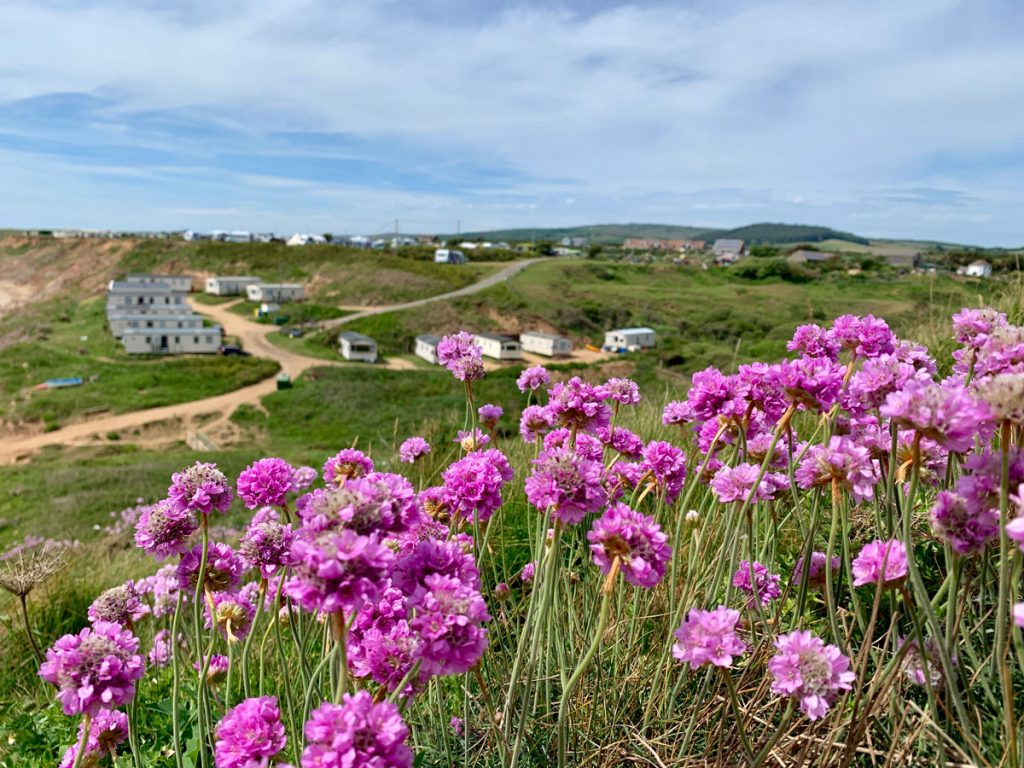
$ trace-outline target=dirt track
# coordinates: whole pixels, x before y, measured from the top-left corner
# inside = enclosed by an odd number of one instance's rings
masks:
[[[256,384],[217,396],[180,404],[100,417],[69,425],[51,432],[10,439],[0,444],[0,465],[25,460],[41,448],[53,445],[85,445],[99,443],[108,432],[119,432],[165,421],[180,421],[185,429],[199,417],[215,413],[217,418],[204,424],[204,431],[225,421],[238,406],[247,404],[259,407],[262,398],[276,389],[276,382],[273,376]],[[195,303],[192,308],[223,326],[226,335],[239,337],[245,349],[254,355],[278,362],[283,372],[294,378],[311,367],[341,365],[330,361],[307,357],[272,344],[267,337],[269,333],[276,332],[278,328],[249,320],[229,310],[230,304],[206,305]],[[336,327],[370,315],[405,309],[474,293],[499,283],[540,259],[517,262],[484,279],[465,288],[428,298],[396,305],[369,308],[323,324],[324,327]],[[416,368],[405,360],[394,359],[385,366],[402,371]]]

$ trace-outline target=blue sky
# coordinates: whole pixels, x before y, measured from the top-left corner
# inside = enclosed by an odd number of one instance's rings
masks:
[[[771,221],[825,224],[863,234],[1013,246],[1024,245],[1024,52],[1016,33],[1024,27],[1024,4],[1013,0],[708,0],[630,4],[596,1],[499,3],[482,0],[252,0],[6,0],[0,8],[0,226],[366,232],[390,229],[397,217],[408,232],[637,221],[719,226]]]

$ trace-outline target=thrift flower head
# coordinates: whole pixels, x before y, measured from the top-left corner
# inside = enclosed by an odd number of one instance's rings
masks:
[[[761,468],[750,463],[741,463],[734,467],[722,466],[715,474],[711,482],[712,489],[719,501],[724,503],[745,501],[753,489]],[[753,501],[769,500],[772,496],[774,489],[766,480],[769,474],[766,473],[757,488]]]
[[[172,564],[167,564],[161,568],[154,574],[137,582],[137,589],[140,595],[150,595],[152,605],[151,610],[154,617],[158,618],[173,614],[178,593],[176,566]]]
[[[871,358],[894,351],[894,337],[886,322],[869,314],[862,317],[851,315],[844,315],[836,318],[830,331],[830,335],[842,348],[850,350],[859,358]]]
[[[58,688],[57,699],[61,702],[64,713],[68,715],[86,714],[95,715],[101,710],[119,707],[130,701],[135,694],[135,683],[144,673],[143,657],[138,654],[139,640],[131,632],[112,622],[98,621],[93,626],[82,629],[77,635],[69,634],[62,637],[46,652],[46,659],[39,668],[39,676]]]
[[[117,747],[127,739],[129,734],[128,719],[125,713],[117,710],[102,710],[93,717],[85,745],[84,753],[79,763],[80,766],[97,766],[103,758],[112,754]],[[63,756],[58,768],[73,768],[84,731],[85,724],[84,719],[79,725],[76,743],[67,749]]]
[[[390,692],[396,691],[415,664],[422,645],[422,640],[417,633],[412,631],[407,620],[403,618],[396,621],[380,623],[367,628],[359,634],[358,639],[349,635],[349,663],[356,677],[371,678]],[[401,693],[407,697],[412,696],[430,676],[422,670],[419,675],[409,682]]]
[[[244,639],[250,630],[255,611],[253,604],[239,593],[218,592],[213,594],[212,599],[214,613],[212,619],[208,604],[205,610],[205,626],[211,629],[214,619],[218,628],[229,643],[237,643]]]
[[[694,409],[688,401],[671,401],[663,409],[662,421],[665,426],[686,424],[693,421],[697,418]]]
[[[396,706],[386,700],[375,704],[370,692],[360,691],[354,694],[344,693],[340,705],[325,702],[312,712],[304,727],[307,743],[302,755],[302,768],[412,768],[413,754],[405,742],[410,733]]]
[[[209,664],[207,670],[206,677],[207,683],[211,686],[215,686],[222,683],[226,680],[229,667],[229,659],[225,656],[218,654],[213,654],[209,659]],[[201,674],[204,666],[202,659],[195,661],[193,668]]]
[[[667,537],[653,519],[620,503],[612,505],[594,524],[587,536],[594,562],[604,574],[611,572],[613,560],[618,557],[623,577],[631,584],[648,588],[655,586],[664,576],[666,566],[671,556],[671,549],[667,543]]]
[[[193,512],[175,505],[169,500],[164,500],[144,509],[136,525],[135,536],[135,544],[157,559],[162,560],[175,554],[181,554],[188,550],[190,537],[199,528]]]
[[[621,427],[616,427],[610,432],[606,429],[598,431],[597,436],[602,442],[622,456],[632,459],[640,459],[643,454],[645,445],[640,437],[628,429]]]
[[[445,504],[452,516],[483,521],[489,519],[502,503],[501,490],[512,477],[512,470],[503,454],[495,450],[471,452],[448,467],[442,474]]]
[[[533,391],[546,386],[550,383],[550,373],[542,366],[534,366],[524,370],[517,379],[517,386],[521,392]]]
[[[578,377],[572,377],[569,381],[555,384],[549,392],[548,406],[558,424],[567,428],[574,428],[580,432],[591,432],[601,427],[607,427],[611,417],[611,410],[605,402],[609,395],[605,388],[591,385],[583,381]]]
[[[204,585],[204,589],[213,592],[237,589],[246,565],[229,545],[218,542],[210,542],[208,549]],[[182,557],[176,570],[179,589],[191,592],[195,590],[202,559],[202,545],[197,545]]]
[[[469,431],[459,430],[456,438],[453,442],[457,443],[467,453],[475,451],[482,448],[490,443],[490,437],[479,428],[475,428]]]
[[[216,740],[214,754],[215,768],[254,768],[258,766],[266,766],[284,749],[287,740],[276,697],[265,696],[257,698],[248,698],[226,712],[215,728]]]
[[[464,331],[443,337],[438,344],[436,350],[439,363],[445,366],[453,375],[457,379],[463,381],[471,381],[483,378],[485,372],[482,360],[482,349],[475,342],[473,335]]]
[[[815,324],[797,326],[792,338],[787,344],[787,351],[797,352],[804,357],[813,358],[826,358],[833,361],[837,361],[840,347],[839,341],[825,329]]]
[[[903,388],[908,381],[915,380],[924,383],[930,381],[930,375],[893,355],[882,355],[874,358],[866,360],[862,367],[854,373],[850,380],[845,404],[852,412],[866,412],[880,407],[890,394]]]
[[[523,410],[520,421],[520,433],[524,442],[531,444],[535,443],[538,437],[549,431],[556,421],[554,415],[546,406],[532,405]]]
[[[965,308],[952,316],[953,330],[957,343],[979,350],[992,332],[1007,325],[1007,318],[1005,314],[989,308],[977,309]]]
[[[481,426],[487,430],[494,430],[504,413],[503,407],[491,404],[485,404],[478,409],[478,415]]]
[[[941,662],[941,657],[938,645],[934,639],[929,637],[925,639],[923,655],[920,646],[916,638],[907,639],[900,639],[900,649],[907,645],[907,650],[901,663],[900,667],[908,681],[917,686],[929,686],[934,688],[940,685],[943,677],[943,670]],[[956,662],[955,654],[951,661]]]
[[[766,566],[758,562],[751,563],[743,559],[739,564],[732,581],[732,585],[751,596],[747,604],[747,608],[753,608],[758,602],[763,607],[781,595],[780,585],[781,575],[770,573]]]
[[[172,505],[180,511],[188,511],[208,515],[213,511],[226,512],[230,505],[232,497],[231,487],[225,476],[213,463],[198,463],[172,475],[172,483],[168,490],[168,498]]]
[[[399,590],[401,594],[413,594],[420,585],[424,584],[427,577],[433,575],[443,575],[452,577],[476,589],[480,589],[479,571],[472,553],[473,547],[472,539],[464,534],[459,534],[449,540],[437,539],[428,539],[417,543],[414,548],[397,561],[391,573],[393,587]]]
[[[826,583],[826,565],[828,558],[824,552],[814,551],[811,555],[807,581],[808,585],[812,587],[823,587]],[[793,571],[793,583],[799,586],[802,582],[805,564],[804,558],[800,556],[795,565]],[[841,562],[839,557],[833,556],[831,560],[831,570],[833,574],[839,571]]]
[[[343,449],[325,463],[323,470],[324,481],[328,486],[335,485],[343,485],[347,479],[363,476],[373,471],[374,467],[372,460],[361,451],[354,449]]]
[[[607,504],[607,494],[601,481],[603,470],[601,463],[582,457],[565,447],[543,451],[535,462],[533,473],[526,479],[525,488],[528,501],[540,511],[550,511],[551,515],[567,524],[579,523],[586,514],[600,510]]]
[[[880,584],[883,588],[899,586],[906,577],[908,568],[906,547],[897,538],[887,542],[876,540],[864,546],[852,563],[853,586],[862,586],[868,584]]]
[[[575,453],[580,457],[600,462],[603,458],[604,447],[600,439],[594,435],[579,433],[575,437]],[[564,427],[560,427],[545,435],[543,442],[543,448],[549,451],[561,448],[572,449],[572,435],[570,430]],[[598,428],[597,433],[607,432],[607,428]]]
[[[152,646],[147,657],[150,667],[159,668],[166,666],[171,661],[173,650],[170,641],[170,631],[166,629],[162,629],[155,633],[153,639]]]
[[[240,474],[237,483],[237,494],[248,509],[264,506],[283,507],[286,503],[287,494],[292,488],[295,470],[281,458],[264,458],[253,463]]]
[[[795,473],[795,477],[799,486],[804,489],[820,486],[828,486],[835,483],[841,488],[852,494],[856,501],[870,500],[873,496],[874,486],[876,480],[873,462],[869,450],[844,436],[833,436],[827,445],[813,445],[806,452]]]
[[[955,552],[962,555],[976,554],[982,552],[988,544],[999,535],[999,527],[998,510],[984,505],[970,504],[956,492],[942,491],[938,495],[931,511],[930,520],[933,532],[952,547]]]
[[[423,437],[415,436],[407,439],[402,443],[399,449],[399,457],[401,462],[411,464],[420,458],[430,453],[431,446]]]
[[[857,675],[850,670],[850,660],[835,646],[826,644],[819,638],[806,631],[797,630],[778,637],[775,642],[778,651],[768,664],[768,668],[773,677],[771,691],[779,695],[793,697],[798,700],[800,709],[813,721],[824,717],[842,690],[850,690]]]
[[[662,441],[651,441],[645,447],[642,454],[643,459],[642,464],[645,471],[650,473],[659,491],[663,496],[666,502],[670,504],[676,500],[683,486],[686,476],[686,458],[683,451],[670,443]]]
[[[290,490],[296,492],[304,490],[313,484],[318,477],[318,473],[313,467],[307,466],[303,466],[294,469]]]
[[[837,400],[840,394],[844,370],[826,358],[799,358],[795,360],[785,360],[771,367],[767,377],[768,381],[784,393],[787,401],[814,411],[828,411]]]
[[[424,672],[440,675],[462,674],[472,668],[479,660],[487,646],[487,630],[480,625],[491,620],[482,596],[477,588],[456,578],[434,573],[425,578],[423,584],[412,597],[410,601],[415,610],[415,617],[409,624],[423,642],[418,652]]]
[[[605,385],[605,389],[608,394],[608,399],[613,401],[622,405],[634,405],[640,402],[641,397],[638,384],[630,379],[624,378],[610,378]]]
[[[282,523],[278,514],[268,507],[260,510],[254,515],[245,533],[239,543],[239,554],[248,565],[259,570],[263,578],[271,578],[283,567],[289,564],[290,551],[295,535],[290,525]]]
[[[734,657],[740,656],[747,650],[747,646],[739,637],[736,630],[740,617],[739,611],[722,606],[710,611],[693,608],[674,634],[677,640],[672,649],[673,655],[680,662],[690,664],[691,669],[697,669],[705,664],[726,668],[732,665]]]
[[[314,532],[331,528],[344,527],[363,534],[403,531],[418,518],[415,492],[408,480],[401,476],[388,473],[374,473],[350,480],[344,486],[314,491],[303,499],[298,509],[304,528]]]
[[[90,622],[105,621],[127,627],[147,613],[148,606],[143,604],[134,582],[129,580],[125,584],[108,589],[99,595],[89,607],[87,613]]]
[[[880,410],[881,414],[935,441],[950,451],[962,452],[969,449],[980,426],[991,418],[991,412],[985,404],[977,401],[963,386],[914,381],[907,382],[902,390],[889,394]]]
[[[1018,425],[1024,423],[1024,373],[1017,372],[1001,373],[983,379],[976,384],[976,393],[990,408],[995,419],[999,421],[1009,421]]]
[[[524,566],[519,575],[521,581],[525,583],[531,583],[535,574],[536,566],[536,562],[529,562]]]
[[[316,532],[302,529],[292,545],[291,557],[294,563],[293,577],[286,582],[284,592],[309,612],[322,611],[332,613],[343,610],[350,611],[376,598],[386,575],[394,560],[392,551],[378,542],[377,535],[361,535],[352,530],[341,528]]]

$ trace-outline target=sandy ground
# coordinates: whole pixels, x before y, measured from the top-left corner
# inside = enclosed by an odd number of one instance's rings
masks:
[[[10,282],[0,281],[0,316],[12,310],[32,296],[32,292],[30,287]]]

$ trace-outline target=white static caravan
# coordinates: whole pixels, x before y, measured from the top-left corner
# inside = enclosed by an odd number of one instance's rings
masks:
[[[435,250],[434,263],[453,264],[464,264],[467,260],[465,254],[460,250],[443,248]]]
[[[244,295],[248,286],[263,283],[260,278],[249,276],[215,276],[206,278],[205,285],[205,290],[206,294],[223,296],[234,295]]]
[[[220,326],[205,328],[194,328],[169,330],[143,329],[127,329],[120,340],[129,354],[210,354],[217,353],[222,342],[222,330]]]
[[[520,333],[520,342],[523,351],[549,357],[559,357],[570,356],[572,349],[572,345],[570,340],[564,337],[537,331]]]
[[[126,331],[133,329],[149,329],[159,333],[182,329],[203,328],[203,317],[197,314],[142,314],[135,312],[110,312],[108,316],[108,321],[112,335],[116,338],[121,338]]]
[[[193,285],[192,277],[187,275],[172,275],[150,274],[132,273],[127,275],[124,281],[126,283],[151,285],[156,284],[162,284],[167,286],[173,290],[186,293],[191,292]]]
[[[188,312],[189,308],[183,292],[175,290],[162,283],[131,283],[124,281],[110,281],[107,294],[107,313],[120,310],[131,311],[138,309],[152,310],[155,308],[176,309],[180,315]]]
[[[274,302],[278,303],[290,301],[304,301],[304,286],[300,284],[284,284],[258,283],[245,286],[248,301],[259,302]]]
[[[654,330],[645,327],[616,329],[606,332],[603,348],[607,351],[622,352],[631,352],[655,347],[656,341],[656,334]]]
[[[375,341],[369,337],[355,332],[344,332],[338,335],[339,351],[345,360],[373,363],[377,361],[377,346]]]
[[[518,340],[508,336],[485,334],[474,334],[474,341],[477,346],[481,347],[483,355],[497,360],[517,360],[522,359],[522,348]]]
[[[414,354],[432,364],[439,364],[439,360],[437,354],[437,347],[441,337],[426,334],[415,337]]]

